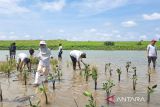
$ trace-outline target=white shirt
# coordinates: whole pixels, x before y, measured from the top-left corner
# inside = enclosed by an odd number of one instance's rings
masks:
[[[26,58],[28,58],[27,54],[23,53],[19,53],[17,57],[17,61],[18,63],[20,59],[22,61]]]
[[[82,51],[74,50],[70,52],[70,56],[74,57],[74,59],[75,57],[77,61],[80,61],[81,59],[81,55],[83,52]]]
[[[46,48],[42,49],[39,49],[39,53],[38,56],[40,60],[39,63],[39,65],[46,67],[49,67],[50,65],[50,59],[51,53],[50,49]]]
[[[147,46],[148,56],[155,57],[157,57],[157,51],[156,46],[153,46],[150,44]]]

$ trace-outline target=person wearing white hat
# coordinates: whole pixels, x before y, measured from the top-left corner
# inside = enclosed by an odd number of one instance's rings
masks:
[[[50,60],[51,52],[49,48],[48,49],[47,45],[45,41],[40,41],[40,45],[39,43],[40,46],[38,55],[39,61],[39,62],[36,74],[35,76],[35,80],[34,85],[37,86],[40,84],[40,77],[42,74],[45,78],[45,81],[47,81],[47,77],[49,72],[50,66]]]

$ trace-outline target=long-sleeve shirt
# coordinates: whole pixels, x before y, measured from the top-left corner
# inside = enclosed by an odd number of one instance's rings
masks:
[[[41,48],[43,49],[39,49],[38,58],[39,56],[40,62],[39,60],[39,65],[47,67],[51,66],[50,65],[50,60],[51,52],[49,48]]]

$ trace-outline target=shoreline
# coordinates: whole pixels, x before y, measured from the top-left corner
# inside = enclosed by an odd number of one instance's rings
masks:
[[[57,50],[58,48],[59,43],[61,43],[63,47],[63,50],[110,50],[108,51],[117,50],[136,50],[134,51],[146,50],[147,46],[150,42],[151,41],[75,41],[59,40],[46,40],[47,44],[50,49],[53,48],[53,50]],[[29,50],[31,48],[35,49],[35,50],[39,48],[39,41],[41,40],[16,40],[14,41],[0,40],[0,50],[7,50],[11,43],[16,42],[17,50]],[[160,43],[158,42],[156,43],[157,49],[160,45]],[[112,43],[114,44],[109,44]]]

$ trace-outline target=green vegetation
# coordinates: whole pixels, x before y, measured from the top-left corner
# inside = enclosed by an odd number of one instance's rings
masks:
[[[149,104],[150,100],[150,94],[153,93],[155,88],[157,88],[157,84],[151,87],[148,86],[147,91],[147,101]]]
[[[8,73],[7,74],[9,79],[10,73],[13,69],[14,71],[14,69],[16,65],[15,61],[10,60],[6,62],[1,62],[0,65],[0,72]]]
[[[47,90],[45,87],[43,81],[41,86],[39,86],[39,91],[45,95],[46,103],[47,105],[48,103],[48,97],[46,92]]]
[[[137,75],[136,70],[137,72],[136,67],[132,67],[132,68],[134,72],[135,77]]]
[[[127,74],[131,65],[131,62],[126,62],[126,68]]]
[[[103,90],[105,90],[107,94],[107,96],[109,96],[111,92],[113,86],[115,86],[115,85],[112,80],[107,80],[106,83],[103,83]]]
[[[85,73],[84,74],[86,82],[88,82],[88,79],[90,75],[91,77],[89,65],[87,63],[85,66]]]
[[[75,41],[59,40],[48,40],[46,41],[48,46],[49,47],[55,49],[59,48],[58,47],[58,44],[61,43],[62,43],[65,50],[79,49],[84,50],[146,50],[146,46],[151,42],[148,41],[141,41],[141,45],[139,45],[139,41],[130,41],[120,42],[122,41],[117,42],[113,42],[109,41],[111,42],[99,41]],[[39,40],[17,40],[16,42],[15,40],[17,47],[17,49],[20,50],[27,50],[32,47],[34,49],[38,49],[39,47]],[[5,41],[1,40],[0,43],[0,49],[3,50],[8,50],[8,48],[13,41]],[[159,46],[160,44],[159,42],[157,42],[157,46]]]
[[[28,74],[28,70],[24,70],[23,73],[23,79],[25,83],[25,85],[27,85],[27,81],[29,73]]]
[[[97,88],[97,81],[98,75],[98,71],[96,66],[93,66],[92,69],[92,75],[91,73],[92,77],[93,81],[94,79],[95,87],[95,91]]]
[[[35,57],[30,57],[31,63],[33,65],[38,65],[39,61],[39,59]]]
[[[117,68],[119,69],[116,70],[118,74],[118,81],[120,82],[121,77],[121,73],[122,73],[121,69]]]
[[[56,72],[56,71],[58,64],[58,60],[53,58],[50,60],[51,66],[53,71]]]
[[[49,73],[48,80],[50,80],[52,82],[52,86],[53,90],[55,89],[55,85],[56,75],[50,74]]]
[[[89,101],[88,99],[89,104],[88,104],[84,107],[96,107],[96,101],[95,101],[93,96],[91,92],[85,91],[83,94],[88,97],[89,97]]]

